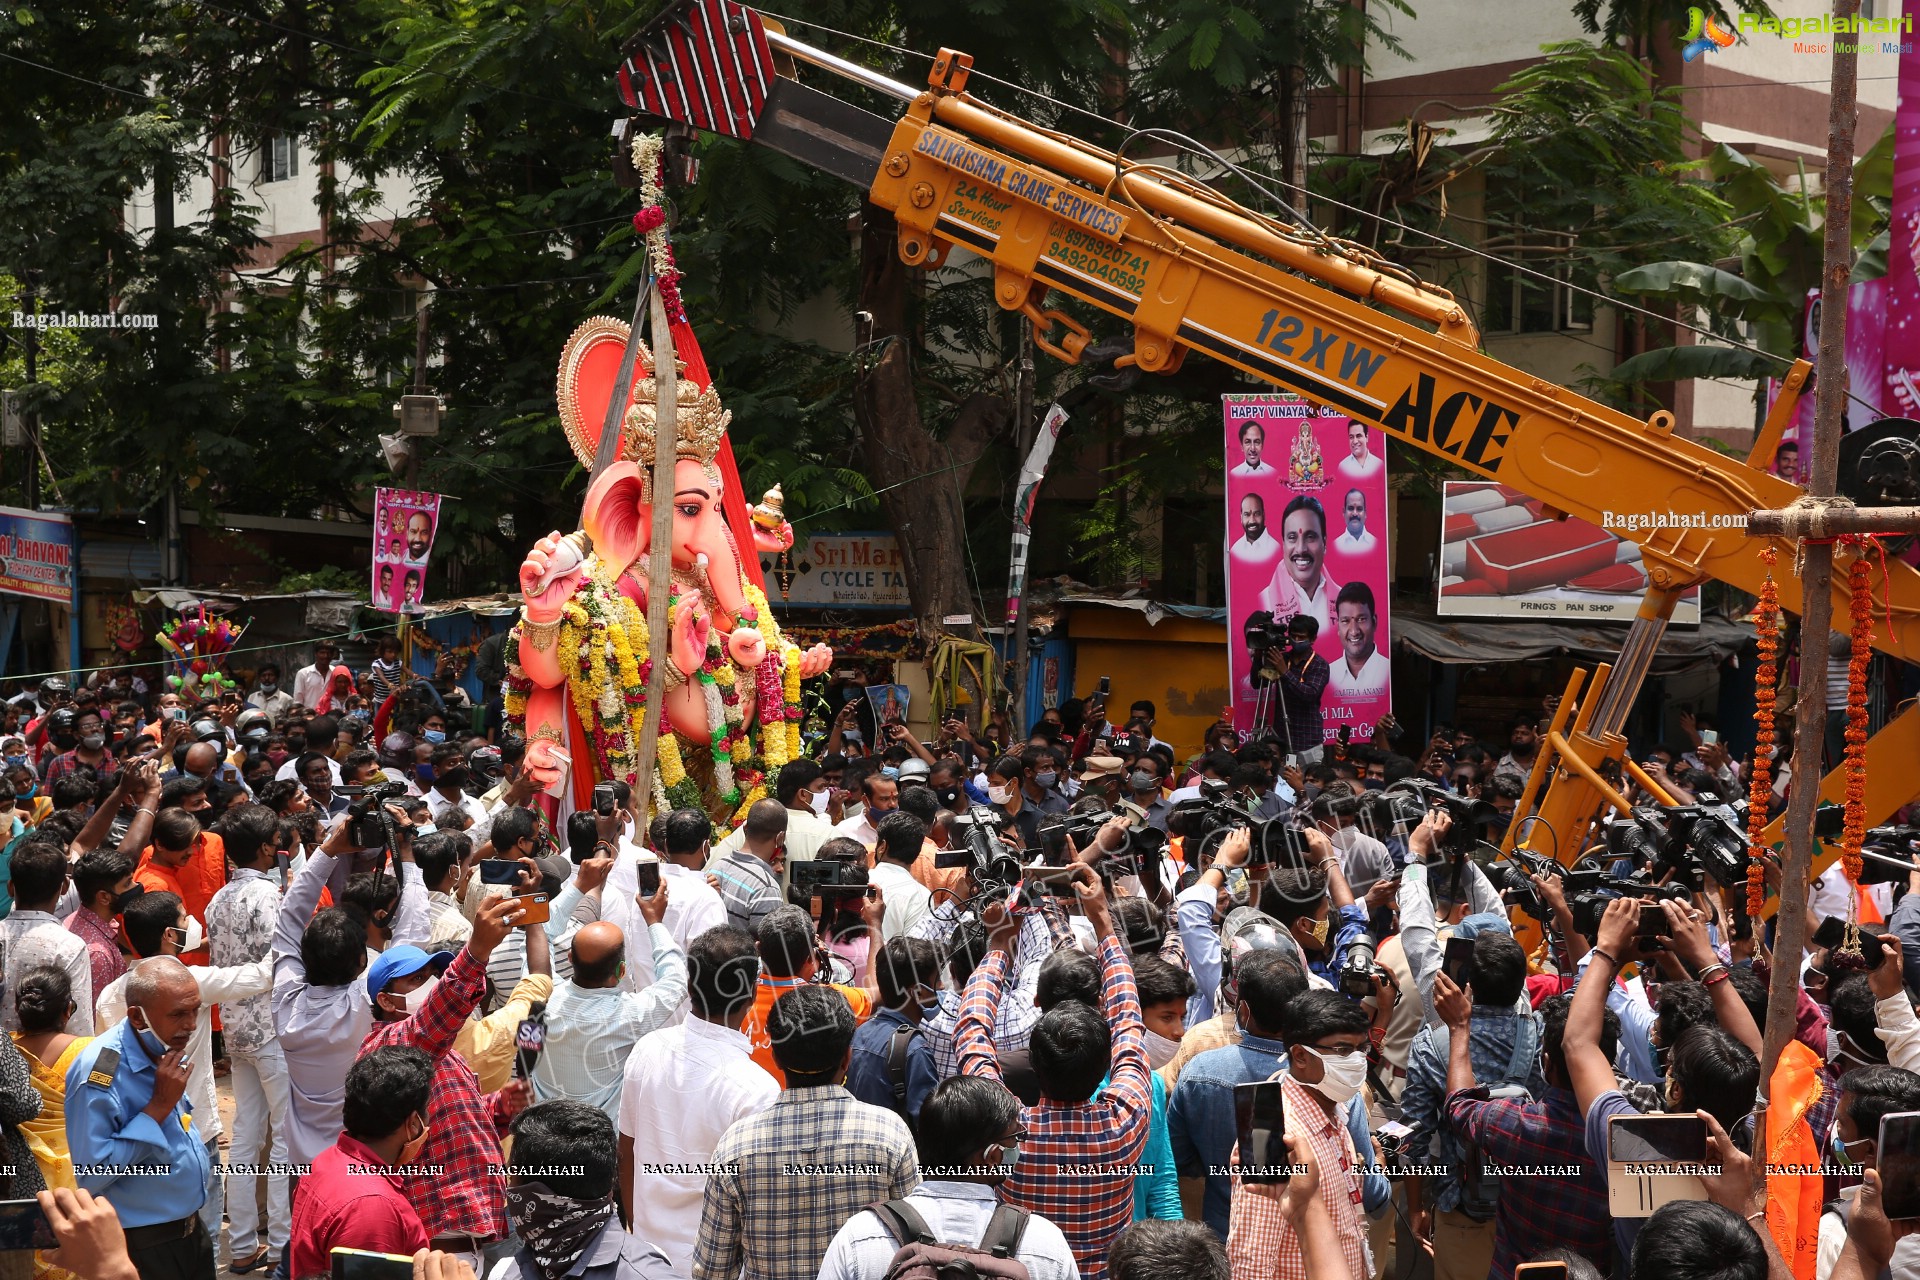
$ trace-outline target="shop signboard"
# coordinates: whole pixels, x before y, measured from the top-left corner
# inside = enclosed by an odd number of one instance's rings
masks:
[[[907,612],[911,608],[900,551],[894,534],[882,532],[840,532],[799,539],[787,554],[791,565],[783,568],[777,554],[760,552],[760,561],[774,607],[787,606],[839,609],[868,609]],[[791,568],[791,582],[782,590]]]
[[[76,544],[72,519],[65,514],[0,506],[0,593],[71,606],[75,599]]]

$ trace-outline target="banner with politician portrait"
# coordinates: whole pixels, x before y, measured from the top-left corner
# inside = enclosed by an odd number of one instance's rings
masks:
[[[1350,741],[1367,741],[1375,721],[1390,709],[1390,667],[1387,485],[1383,444],[1365,425],[1287,394],[1232,394],[1223,396],[1226,459],[1228,636],[1234,725],[1243,735],[1268,727],[1285,740],[1301,740],[1284,701],[1270,682],[1255,686],[1255,658],[1263,644],[1276,653],[1296,616],[1312,619],[1312,651],[1327,663],[1319,706],[1322,742],[1333,742],[1343,725],[1350,727]],[[1309,671],[1302,688],[1319,682]]]
[[[424,599],[426,574],[440,513],[441,494],[383,488],[376,488],[371,589],[372,606],[381,611],[413,613],[420,612]]]

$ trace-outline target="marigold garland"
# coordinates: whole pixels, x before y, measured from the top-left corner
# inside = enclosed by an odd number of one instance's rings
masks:
[[[1845,743],[1846,792],[1842,846],[1842,862],[1847,880],[1854,889],[1848,918],[1857,907],[1857,890],[1863,866],[1861,851],[1865,833],[1866,745],[1869,734],[1867,700],[1867,676],[1873,635],[1872,598],[1867,555],[1857,555],[1849,568],[1850,611],[1852,620]]]
[[[1780,606],[1778,587],[1772,574],[1779,555],[1771,544],[1760,553],[1766,569],[1755,614],[1759,661],[1755,676],[1755,702],[1756,743],[1749,785],[1748,831],[1750,844],[1747,874],[1747,916],[1757,921],[1765,903],[1764,833],[1771,799],[1771,760],[1775,744]]]
[[[634,168],[640,182],[641,210],[634,215],[633,226],[645,239],[656,282],[670,323],[685,323],[687,318],[678,287],[680,278],[666,226],[662,156],[664,141],[660,134],[636,136],[631,149]]]

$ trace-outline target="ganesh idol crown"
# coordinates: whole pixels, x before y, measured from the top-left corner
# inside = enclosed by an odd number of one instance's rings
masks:
[[[777,486],[749,514],[726,434],[731,415],[723,406],[684,315],[670,322],[677,369],[673,492],[652,493],[652,468],[659,440],[654,355],[641,342],[614,460],[589,486],[576,532],[554,531],[534,544],[519,570],[524,609],[509,644],[506,708],[510,727],[527,741],[525,767],[566,812],[588,807],[595,783],[619,779],[634,789],[637,814],[647,796],[655,813],[688,806],[704,810],[722,830],[738,825],[753,802],[769,793],[774,773],[799,753],[799,681],[826,671],[833,652],[822,644],[804,651],[783,636],[767,603],[756,551],[785,551],[794,541]],[[579,461],[591,470],[630,329],[623,321],[597,316],[578,327],[565,346],[557,378],[559,416]],[[672,503],[670,592],[665,637],[650,637],[646,618],[654,502]],[[637,776],[650,668],[664,660],[663,719],[651,778]]]

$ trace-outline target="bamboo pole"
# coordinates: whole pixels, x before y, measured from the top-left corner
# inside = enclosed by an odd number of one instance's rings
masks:
[[[647,620],[651,663],[646,683],[646,710],[639,749],[635,785],[647,798],[635,811],[643,815],[642,830],[650,820],[659,734],[665,730],[664,698],[666,663],[672,660],[668,630],[668,599],[670,588],[674,478],[677,455],[677,355],[661,290],[650,288],[654,371],[657,390],[649,550]]]
[[[1785,830],[1787,841],[1761,1061],[1760,1089],[1755,1108],[1762,1133],[1772,1074],[1794,1030],[1801,962],[1806,942],[1806,909],[1814,846],[1811,823],[1818,798],[1826,710],[1827,644],[1832,622],[1833,547],[1829,541],[1803,542],[1801,656],[1791,788]],[[1835,35],[1831,76],[1828,151],[1825,174],[1826,210],[1813,447],[1807,492],[1814,499],[1830,497],[1837,492],[1838,458],[1846,390],[1845,331],[1851,260],[1851,181],[1855,141],[1858,38]],[[1857,12],[1858,0],[1836,0],[1836,28]]]

